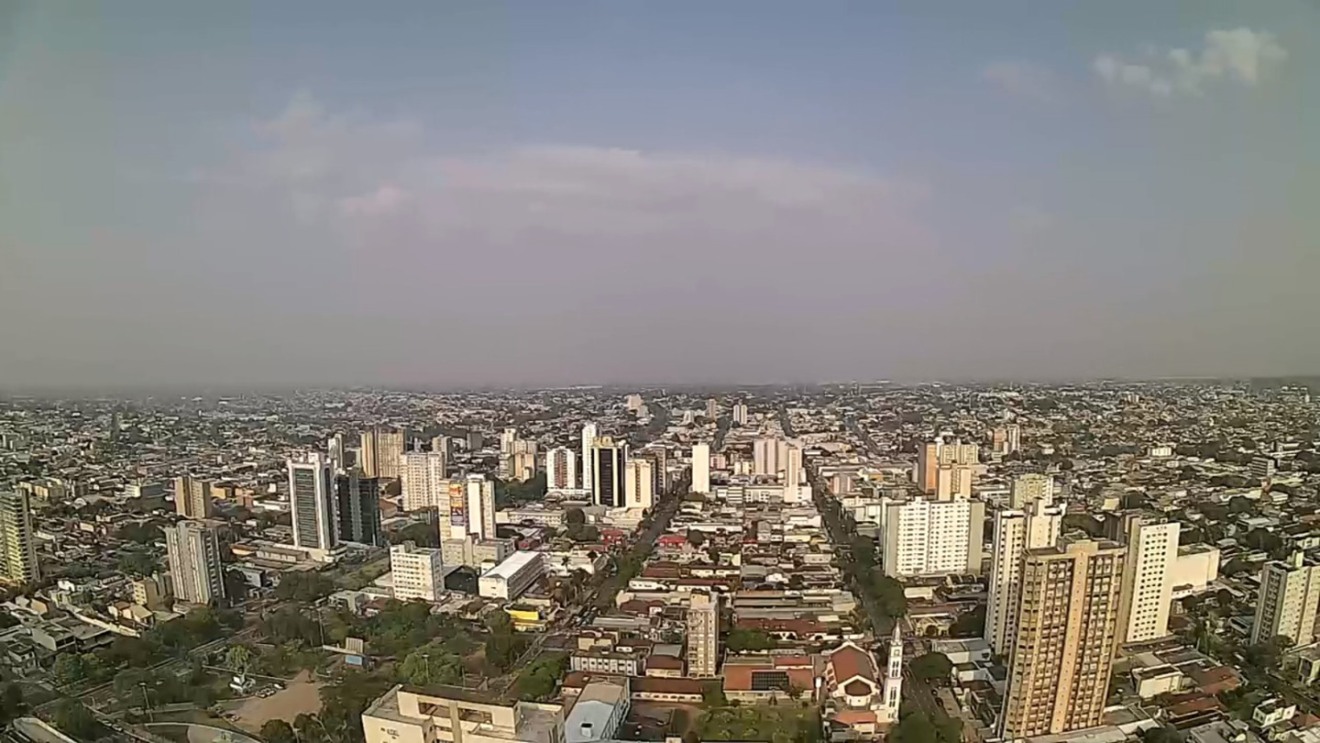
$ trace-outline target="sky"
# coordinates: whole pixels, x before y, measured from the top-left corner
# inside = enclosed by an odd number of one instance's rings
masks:
[[[1309,0],[1063,3],[697,1],[180,3],[148,0],[0,2],[0,388],[371,384],[421,386],[801,382],[881,379],[1035,379],[1320,373],[1320,5]]]

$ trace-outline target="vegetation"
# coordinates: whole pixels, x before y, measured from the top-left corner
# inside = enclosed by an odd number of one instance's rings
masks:
[[[953,666],[948,657],[941,653],[931,652],[917,657],[912,660],[909,667],[911,674],[918,679],[939,684],[947,682],[952,672]]]
[[[0,690],[0,726],[6,725],[15,718],[24,714],[27,709],[27,704],[20,686],[14,683],[7,683]]]
[[[956,638],[974,638],[983,636],[986,619],[986,605],[979,605],[971,610],[963,613],[958,616],[950,627],[948,636]]]
[[[775,706],[718,707],[705,711],[699,719],[697,735],[701,741],[753,740],[774,743],[815,743],[821,739],[821,725],[815,709],[801,707],[794,705],[779,705]]]
[[[68,653],[59,655],[52,666],[52,674],[58,682],[66,686],[84,682],[99,683],[107,681],[118,672],[129,669],[147,668],[169,657],[177,657],[198,646],[217,639],[242,626],[242,616],[233,612],[220,612],[203,608],[194,611],[185,616],[152,629],[141,638],[118,637],[110,645],[92,652],[77,654]]]
[[[421,547],[436,548],[440,547],[439,529],[434,523],[424,522],[411,524],[393,533],[389,537],[391,544],[399,544],[410,541]]]
[[[96,740],[105,736],[108,732],[96,719],[92,713],[79,701],[72,699],[64,699],[59,702],[52,713],[51,720],[55,727],[70,737],[79,740]]]
[[[309,603],[319,600],[328,596],[336,590],[336,586],[333,580],[319,572],[309,572],[303,573],[293,572],[284,574],[274,592],[276,598],[282,601],[293,601]]]
[[[523,503],[543,500],[548,489],[547,475],[539,472],[535,476],[523,482],[511,480],[495,480],[495,499],[497,508],[502,508]]]
[[[568,659],[567,655],[560,653],[543,655],[522,671],[515,684],[515,690],[521,699],[531,701],[543,700],[554,694],[559,680],[566,670]]]
[[[768,633],[760,630],[739,629],[735,628],[729,632],[726,644],[727,649],[732,652],[761,651],[772,649],[777,645],[775,638]]]
[[[912,711],[901,715],[898,725],[892,729],[887,738],[887,743],[961,743],[961,723],[957,720],[946,716],[934,721],[919,711]]]
[[[279,718],[267,720],[260,729],[260,737],[268,743],[297,743],[297,736],[291,725],[284,720]]]

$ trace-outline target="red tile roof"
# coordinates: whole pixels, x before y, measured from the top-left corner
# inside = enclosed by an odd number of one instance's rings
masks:
[[[836,682],[843,683],[855,677],[860,676],[874,682],[876,678],[876,667],[874,659],[869,653],[852,645],[844,645],[834,651],[828,656],[828,660],[832,667]]]

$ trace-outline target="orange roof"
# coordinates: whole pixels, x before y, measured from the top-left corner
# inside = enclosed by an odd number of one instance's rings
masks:
[[[835,682],[844,682],[855,677],[860,676],[874,682],[876,678],[876,668],[874,659],[870,654],[851,644],[847,644],[830,653],[829,662],[833,668]]]
[[[678,670],[682,670],[684,666],[683,660],[677,657],[653,654],[647,657],[645,666],[649,669]]]
[[[854,679],[845,685],[844,692],[848,695],[854,697],[868,696],[872,693],[873,689],[863,681],[859,679]]]
[[[812,664],[811,658],[807,656],[795,655],[781,655],[773,657],[774,665],[779,668],[798,667],[805,667],[810,668]]]
[[[853,725],[869,723],[875,724],[878,721],[874,712],[869,710],[841,710],[834,715],[831,719],[836,722],[847,725]]]

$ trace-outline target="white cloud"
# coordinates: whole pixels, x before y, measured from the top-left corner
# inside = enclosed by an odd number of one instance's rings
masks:
[[[981,76],[983,80],[1011,94],[1038,100],[1049,100],[1057,96],[1058,90],[1057,81],[1053,73],[1047,69],[1032,63],[1017,61],[996,61],[981,69]]]
[[[1207,33],[1200,50],[1146,48],[1133,61],[1108,52],[1095,58],[1092,67],[1099,77],[1111,86],[1134,88],[1162,98],[1178,95],[1201,96],[1212,86],[1234,84],[1250,87],[1257,86],[1274,74],[1287,58],[1287,54],[1272,33],[1241,27],[1230,30],[1213,30]]]
[[[458,235],[473,243],[559,242],[577,246],[606,238],[668,236],[716,249],[750,241],[844,244],[855,246],[911,243],[924,233],[913,214],[928,194],[924,184],[854,169],[774,158],[578,146],[515,146],[474,153],[449,154],[416,123],[377,120],[363,115],[337,115],[304,94],[275,118],[253,126],[260,143],[242,158],[243,178],[286,199],[300,220],[350,219],[389,228],[394,241],[434,242],[434,238]]]

